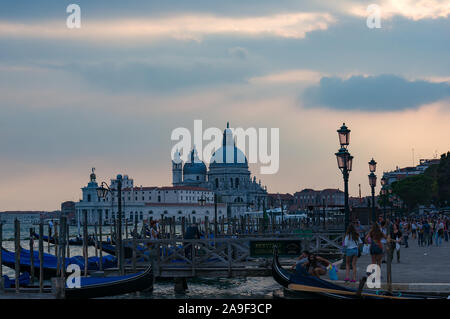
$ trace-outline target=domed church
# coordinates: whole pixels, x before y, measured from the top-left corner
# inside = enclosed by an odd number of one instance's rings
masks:
[[[208,171],[204,162],[198,158],[197,151],[194,146],[188,157],[188,161],[183,164],[180,158],[179,152],[176,152],[174,160],[172,162],[172,184],[175,186],[195,186],[207,188],[213,191],[217,194],[219,203],[227,203],[228,215],[234,215],[238,213],[253,210],[262,210],[267,203],[267,188],[262,186],[260,181],[256,183],[256,177],[251,178],[251,174],[248,167],[248,162],[245,155],[237,146],[228,122],[227,127],[224,131],[223,135],[222,146],[214,152],[211,158]]]

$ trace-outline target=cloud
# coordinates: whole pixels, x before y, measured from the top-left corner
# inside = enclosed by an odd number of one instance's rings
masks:
[[[446,82],[434,83],[422,80],[409,81],[403,78],[393,75],[388,75],[370,76],[353,76],[348,79],[343,79],[336,77],[323,77],[320,81],[319,85],[308,88],[304,91],[302,99],[306,106],[323,106],[336,109],[351,110],[376,111],[394,111],[417,107],[443,99],[450,97],[450,85]]]
[[[240,47],[233,47],[228,50],[228,52],[230,56],[238,58],[243,60],[247,59],[249,53],[247,49]]]
[[[122,40],[141,40],[149,41],[161,38],[170,38],[182,40],[193,40],[200,41],[204,35],[225,34],[240,34],[253,36],[270,35],[279,37],[300,39],[305,37],[306,33],[316,30],[326,30],[330,24],[336,21],[329,13],[300,12],[295,13],[250,17],[224,17],[207,14],[188,14],[164,17],[156,17],[144,19],[135,18],[108,20],[91,20],[83,22],[81,29],[68,29],[62,21],[44,21],[24,23],[17,23],[6,21],[0,22],[0,37],[16,37],[74,39],[94,41],[105,40],[113,41]]]
[[[394,16],[402,16],[415,21],[425,19],[430,19],[447,18],[450,13],[450,2],[447,0],[382,0],[379,4],[381,11],[381,18],[390,18]],[[359,2],[358,4],[350,5],[348,10],[352,14],[363,17],[368,17],[367,4],[362,6]]]

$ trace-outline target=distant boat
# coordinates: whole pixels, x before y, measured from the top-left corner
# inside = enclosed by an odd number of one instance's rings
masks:
[[[57,270],[57,257],[48,253],[44,253],[43,269],[44,273],[44,279],[49,279],[52,277],[56,276]],[[20,255],[20,271],[31,273],[31,254],[29,250],[21,248]],[[15,269],[15,253],[2,248],[2,264],[12,269]],[[103,269],[106,269],[116,267],[117,263],[117,259],[113,256],[103,256],[102,261]],[[70,258],[66,258],[65,262],[66,266],[70,264],[75,264],[79,266],[82,271],[84,268],[84,257],[80,256],[75,256]],[[99,257],[88,257],[88,270],[92,271],[99,270]],[[39,276],[39,269],[40,264],[38,251],[33,251],[33,258],[34,272],[36,277]]]

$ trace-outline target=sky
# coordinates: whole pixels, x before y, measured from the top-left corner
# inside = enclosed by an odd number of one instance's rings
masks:
[[[280,0],[213,1],[207,0],[126,1],[110,0],[83,1],[43,0],[39,1],[3,0],[0,4],[0,178],[0,210],[56,210],[64,200],[80,200],[82,187],[87,184],[91,168],[96,167],[97,181],[107,181],[118,173],[130,175],[138,186],[165,186],[171,184],[171,133],[175,128],[184,127],[193,130],[194,120],[203,120],[203,126],[224,129],[228,120],[233,128],[280,128],[279,169],[276,174],[260,174],[258,163],[250,166],[252,173],[272,193],[293,193],[304,188],[343,188],[342,176],[337,167],[335,153],[339,148],[336,130],[345,122],[351,130],[350,151],[354,158],[349,187],[351,196],[357,196],[360,183],[363,196],[369,194],[368,163],[372,157],[378,162],[377,173],[415,164],[422,158],[432,158],[450,150],[450,2],[437,0],[306,1]],[[67,29],[67,6],[73,3],[80,6],[81,28]],[[368,28],[369,4],[379,5],[381,28]]]

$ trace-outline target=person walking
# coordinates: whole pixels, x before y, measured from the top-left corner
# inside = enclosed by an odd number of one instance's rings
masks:
[[[359,250],[360,245],[363,243],[358,232],[356,230],[352,223],[350,224],[347,229],[345,236],[344,243],[345,252],[346,256],[346,273],[345,282],[356,282],[357,269],[356,266]],[[352,265],[353,273],[351,281],[349,278],[350,268],[350,264]]]
[[[411,232],[412,240],[415,240],[417,236],[417,222],[414,218],[411,223]]]
[[[403,241],[406,249],[407,247],[408,249],[408,243],[409,235],[411,231],[411,226],[409,222],[405,219],[404,224],[403,222],[403,227],[401,228],[403,232]]]
[[[424,230],[423,226],[422,221],[419,221],[417,224],[418,242],[418,246],[420,247],[424,245]]]
[[[374,223],[371,229],[366,237],[366,239],[370,244],[370,252],[372,260],[372,264],[378,264],[381,268],[381,262],[383,254],[383,245],[381,241],[382,239],[386,238],[386,235],[381,231],[380,226],[376,223]]]
[[[442,241],[444,237],[444,224],[440,218],[437,223],[436,230],[437,236],[436,240],[436,244],[439,248],[442,244]]]
[[[393,258],[393,253],[395,249],[397,257],[397,262],[400,263],[400,250],[401,246],[400,244],[402,240],[402,233],[399,228],[397,224],[394,224],[392,233],[390,235],[389,242],[390,240],[391,248],[391,258]]]
[[[432,243],[431,234],[431,227],[427,220],[425,220],[423,226],[423,230],[424,244],[425,242],[428,247]]]

